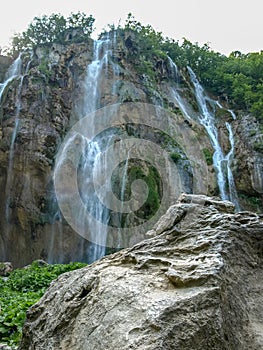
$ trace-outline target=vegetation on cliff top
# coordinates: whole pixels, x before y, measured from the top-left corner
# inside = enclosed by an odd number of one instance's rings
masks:
[[[192,43],[185,38],[181,44],[173,39],[163,37],[162,33],[156,31],[150,25],[144,26],[139,22],[135,20],[133,16],[129,14],[124,27],[118,30],[130,31],[134,33],[136,50],[134,50],[134,56],[140,57],[146,72],[150,69],[153,70],[153,63],[155,58],[164,58],[168,56],[176,63],[179,68],[184,69],[189,66],[193,69],[204,87],[209,91],[229,103],[235,109],[253,113],[259,122],[263,123],[263,51],[259,52],[244,54],[238,51],[232,52],[229,57],[214,51],[206,44],[199,46],[198,43]]]
[[[244,54],[238,51],[232,52],[229,57],[214,51],[206,44],[199,46],[198,43],[192,43],[186,39],[180,44],[178,40],[163,37],[162,33],[155,31],[151,25],[143,25],[132,16],[133,15],[129,13],[124,26],[119,25],[116,29],[114,25],[109,25],[109,30],[116,30],[121,34],[129,32],[134,34],[132,45],[130,52],[134,59],[133,62],[139,71],[143,72],[153,79],[155,75],[154,62],[161,59],[166,59],[168,55],[182,70],[189,65],[194,70],[202,84],[207,90],[225,100],[235,109],[253,113],[259,122],[263,123],[263,51],[259,52]],[[78,41],[82,41],[88,38],[93,31],[94,19],[92,15],[87,16],[85,13],[78,12],[65,18],[60,14],[53,14],[49,16],[35,17],[32,22],[24,32],[17,34],[13,37],[12,48],[12,53],[29,48],[33,48],[39,45],[53,43],[51,42],[64,43],[67,39],[68,30],[77,29],[78,32],[72,40]]]
[[[95,20],[92,15],[87,16],[85,13],[77,12],[79,13],[73,13],[67,18],[60,14],[53,14],[49,16],[45,15],[41,17],[34,17],[33,21],[29,25],[26,31],[21,33],[15,34],[12,40],[12,52],[25,50],[26,49],[31,49],[38,45],[52,43],[64,43],[67,38],[67,34],[68,30],[74,29],[78,32],[75,38],[76,41],[82,41],[89,38],[94,29],[93,26]]]
[[[22,332],[22,328],[28,308],[37,302],[42,296],[50,284],[52,280],[56,279],[60,274],[86,266],[86,264],[76,262],[68,264],[61,264],[49,265],[35,260],[29,267],[14,270],[7,278],[0,277],[0,343],[7,343],[12,346],[17,344],[20,340]]]

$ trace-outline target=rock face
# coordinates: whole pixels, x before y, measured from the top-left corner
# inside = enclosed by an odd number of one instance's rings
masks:
[[[81,247],[85,248],[85,243],[59,216],[54,190],[52,177],[56,153],[69,126],[70,120],[74,121],[74,103],[78,103],[79,99],[74,94],[82,95],[81,91],[85,73],[85,68],[92,57],[91,42],[83,44],[55,45],[49,47],[36,49],[31,60],[23,55],[23,76],[15,78],[2,96],[0,116],[1,120],[0,141],[0,190],[4,197],[0,205],[0,224],[1,228],[0,241],[0,261],[11,261],[16,266],[24,266],[36,259],[43,259],[52,262],[76,261]],[[63,225],[63,240],[53,233],[62,232]],[[19,100],[19,108],[16,106]]]
[[[0,261],[11,261],[15,267],[25,266],[36,259],[43,259],[51,263],[61,263],[75,260],[87,261],[88,242],[78,235],[63,218],[58,207],[54,189],[53,176],[56,156],[59,148],[72,125],[86,113],[80,108],[91,96],[84,96],[88,65],[92,62],[94,53],[94,43],[91,39],[85,42],[76,43],[68,41],[64,45],[52,44],[36,48],[31,57],[27,52],[22,55],[23,67],[22,76],[17,76],[6,88],[1,98],[0,119],[0,191],[2,195],[0,206]],[[144,73],[143,58],[137,55],[136,43],[132,35],[126,32],[125,37],[109,37],[106,41],[110,48],[111,55],[102,65],[101,74],[96,82],[98,90],[98,108],[127,103],[142,103],[161,106],[168,113],[172,115],[171,120],[178,131],[169,138],[164,127],[164,122],[160,120],[160,131],[146,125],[136,126],[124,123],[120,128],[121,135],[149,140],[165,149],[169,156],[169,173],[178,175],[170,187],[177,188],[179,178],[182,185],[178,192],[218,195],[218,190],[215,171],[211,163],[213,150],[208,136],[203,126],[197,121],[199,112],[190,82],[186,77],[186,72],[180,72],[180,88],[187,110],[193,117],[190,121],[180,110],[173,97],[172,90],[177,84],[168,59],[152,57],[152,78]],[[245,132],[246,127],[251,124],[248,117],[243,122],[241,117],[234,121],[226,108],[220,109],[220,117],[216,118],[225,154],[229,151],[230,146],[225,121],[231,121],[235,135],[236,147],[233,168],[238,192],[242,195],[242,208],[259,212],[263,209],[262,194],[262,153],[251,150],[250,134]],[[0,77],[3,81],[10,60],[0,55]],[[152,186],[155,190],[155,207],[161,194],[161,180]],[[259,138],[259,126],[254,126],[252,132]],[[154,176],[149,176],[148,181],[152,182]],[[146,206],[153,208],[153,201]],[[141,176],[147,175],[148,168]],[[145,209],[142,216],[148,214]],[[195,171],[200,172],[197,177]],[[135,171],[138,161],[134,166]]]
[[[249,212],[234,213],[234,208],[231,203],[203,196],[182,195],[179,202],[172,206],[149,233],[150,238],[134,246],[107,257],[83,269],[61,275],[50,287],[41,300],[28,311],[20,350],[57,349],[91,350],[114,349],[155,350],[159,349],[232,350],[262,349],[263,345],[263,273],[262,269],[263,247],[263,217]]]

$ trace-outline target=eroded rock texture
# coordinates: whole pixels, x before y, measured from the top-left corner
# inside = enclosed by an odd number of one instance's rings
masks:
[[[104,349],[137,350],[177,349],[198,350],[213,349],[254,350],[263,348],[263,315],[262,311],[263,297],[262,251],[263,245],[263,218],[250,212],[235,213],[232,203],[202,196],[182,195],[179,202],[170,208],[149,234],[150,238],[134,246],[107,257],[83,269],[62,275],[52,284],[42,299],[29,310],[23,332],[23,339],[19,350],[57,349],[96,350]]]

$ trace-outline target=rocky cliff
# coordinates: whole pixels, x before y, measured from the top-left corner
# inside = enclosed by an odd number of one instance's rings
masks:
[[[3,196],[0,206],[0,261],[12,261],[15,267],[25,265],[38,258],[54,262],[67,262],[73,260],[87,261],[89,243],[74,231],[60,213],[55,194],[53,179],[56,155],[61,144],[73,124],[87,112],[83,107],[91,97],[87,92],[87,68],[94,60],[95,43],[90,40],[82,43],[68,42],[62,45],[54,44],[39,47],[32,53],[22,53],[22,72],[12,80],[5,89],[1,99],[0,154],[0,189]],[[128,33],[120,37],[112,35],[102,39],[103,45],[98,60],[102,62],[100,74],[96,81],[99,93],[97,95],[99,108],[110,106],[114,104],[143,103],[158,106],[166,111],[171,121],[169,125],[161,121],[159,129],[125,122],[125,115],[112,142],[117,144],[124,137],[144,138],[162,147],[170,157],[168,173],[179,174],[180,180],[178,192],[199,193],[218,196],[218,188],[215,171],[211,162],[213,150],[210,140],[204,128],[198,121],[198,109],[190,79],[186,71],[180,72],[180,92],[183,98],[184,106],[191,118],[186,117],[173,95],[174,87],[178,87],[177,76],[168,59],[153,57],[153,77],[149,78],[149,72],[142,70],[146,67],[140,65],[142,60],[136,56],[136,47],[132,35]],[[235,158],[231,164],[242,209],[262,210],[262,154],[254,149],[251,135],[246,128],[252,117],[239,115],[234,121],[226,107],[213,106],[216,110],[218,128],[222,147],[226,154],[231,147],[225,122],[231,122],[235,140]],[[162,196],[161,181],[149,170],[140,170],[142,177],[147,177],[152,191],[151,201],[147,203],[136,219],[129,217],[126,221],[131,222],[152,215],[152,208],[157,209]],[[135,163],[129,168],[131,181],[139,162]],[[259,135],[259,126],[254,122],[253,133],[255,140]],[[108,50],[107,60],[103,59],[103,51]],[[135,231],[131,242],[138,241]],[[140,169],[147,169],[144,161]],[[176,180],[170,187],[177,187]],[[138,121],[139,116],[134,115],[134,120]],[[8,66],[5,60],[3,70]],[[111,221],[116,222],[114,216]]]
[[[41,300],[28,311],[20,350],[56,349],[98,349],[149,349],[195,349],[220,350],[227,349],[254,350],[263,348],[262,287],[263,283],[262,264],[263,250],[262,239],[263,225],[262,217],[251,212],[234,213],[234,205],[229,202],[197,195],[182,195],[178,203],[170,207],[167,212],[148,233],[149,238],[132,247],[105,258],[83,269],[61,275],[50,287]]]

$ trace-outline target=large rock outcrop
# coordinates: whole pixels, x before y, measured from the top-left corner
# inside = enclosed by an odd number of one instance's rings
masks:
[[[79,43],[67,41],[63,44],[53,44],[40,46],[33,51],[31,57],[28,52],[22,54],[22,74],[13,79],[6,87],[1,98],[0,115],[0,191],[2,195],[0,206],[0,261],[11,261],[16,268],[26,265],[37,259],[43,259],[51,263],[69,262],[73,260],[88,261],[89,243],[77,234],[64,219],[58,207],[53,178],[55,162],[58,150],[69,130],[76,121],[86,115],[85,104],[91,97],[87,88],[87,68],[94,58],[94,43],[92,39]],[[186,71],[180,69],[180,85],[177,80],[168,58],[152,56],[151,78],[145,69],[144,57],[138,54],[138,44],[132,34],[128,32],[122,33],[112,32],[106,37],[99,53],[101,71],[97,78],[97,108],[112,106],[116,104],[143,103],[153,106],[159,105],[171,116],[172,126],[179,132],[168,135],[164,120],[160,121],[159,129],[148,127],[142,122],[140,126],[123,122],[118,131],[125,137],[135,137],[148,140],[164,148],[169,156],[169,166],[166,173],[177,174],[182,186],[178,192],[199,193],[211,196],[218,195],[216,172],[212,164],[213,147],[204,127],[197,121],[199,112],[193,89]],[[252,122],[253,116],[242,117],[240,114],[234,122],[227,108],[219,108],[216,103],[218,114],[216,120],[224,153],[229,152],[230,146],[225,121],[231,122],[235,136],[235,150],[232,165],[241,207],[258,212],[262,212],[262,170],[263,159],[262,154],[251,147],[251,134],[259,143],[260,135],[260,127]],[[173,90],[179,84],[185,107],[191,117],[186,119],[173,95]],[[144,207],[155,207],[165,189],[159,190],[161,180],[153,185],[155,202]],[[0,78],[2,82],[11,59],[0,56]],[[108,58],[103,60],[103,53],[107,49],[110,53]],[[145,163],[134,162],[134,170],[138,164],[142,170]],[[142,216],[146,217],[152,214],[144,210]],[[177,181],[173,181],[170,187],[177,188]],[[148,176],[149,183],[155,177]],[[147,169],[141,175],[151,172]],[[133,242],[138,241],[135,236]]]
[[[107,257],[83,269],[62,275],[53,282],[41,300],[28,311],[20,350],[61,349],[88,350],[117,349],[155,350],[159,349],[232,350],[263,349],[263,295],[262,291],[263,281],[262,261],[263,253],[263,217],[250,212],[235,213],[232,203],[204,196],[182,195],[179,202],[172,206],[148,234],[150,238],[134,246]]]

